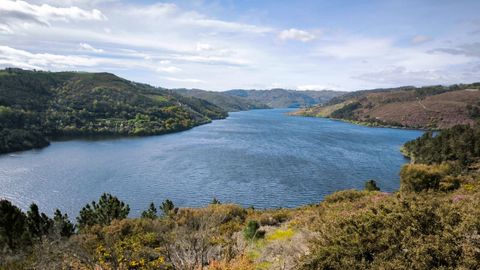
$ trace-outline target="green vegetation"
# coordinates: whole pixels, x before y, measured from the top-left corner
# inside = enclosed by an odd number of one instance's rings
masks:
[[[127,217],[130,210],[129,206],[125,204],[116,197],[105,193],[100,198],[97,204],[94,200],[91,205],[89,204],[82,208],[77,218],[78,226],[80,229],[98,224],[99,225],[109,225],[113,220],[118,219],[123,219]]]
[[[470,126],[459,125],[447,130],[444,130],[437,135],[435,135],[431,132],[427,132],[419,138],[405,144],[402,150],[403,153],[411,158],[416,162],[428,164],[440,163],[448,161],[458,161],[463,165],[467,165],[475,163],[479,161],[480,153],[480,125]]]
[[[366,180],[365,186],[365,190],[368,191],[380,191],[380,189],[377,185],[376,181],[374,180],[368,180],[367,182]]]
[[[109,73],[45,72],[28,71],[19,69],[8,69],[1,71],[0,84],[0,153],[16,151],[47,146],[49,137],[105,135],[126,136],[135,136],[152,135],[184,130],[200,124],[208,123],[213,119],[225,118],[228,114],[218,107],[204,100],[189,97],[185,97],[170,91],[128,81]]]
[[[251,240],[256,238],[260,238],[263,234],[259,231],[260,225],[258,221],[252,220],[248,222],[243,232],[246,239]]]
[[[315,91],[305,91],[282,89],[258,90],[247,90],[237,89],[224,92],[224,94],[236,97],[240,97],[244,99],[262,104],[265,104],[273,108],[289,108],[308,107],[313,105],[326,103],[333,98],[344,94],[344,92],[338,91],[323,90]]]

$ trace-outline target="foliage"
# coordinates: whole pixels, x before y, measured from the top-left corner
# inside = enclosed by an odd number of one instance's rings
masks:
[[[49,231],[53,224],[53,220],[50,219],[46,214],[42,213],[40,213],[37,205],[33,203],[30,205],[30,209],[27,212],[27,218],[26,220],[29,232],[31,237],[36,238],[38,238],[49,233]]]
[[[344,190],[342,191],[336,192],[325,197],[324,201],[328,203],[345,202],[351,202],[368,195],[368,192],[364,192],[355,190]]]
[[[221,203],[218,199],[214,197],[212,200],[211,204],[221,204]]]
[[[53,227],[55,231],[55,233],[63,237],[69,237],[73,234],[75,230],[75,226],[73,225],[69,219],[67,214],[62,214],[62,212],[58,209],[54,212],[53,223]]]
[[[245,238],[249,240],[255,239],[256,238],[260,238],[262,235],[261,231],[260,233],[259,230],[260,226],[259,222],[255,220],[250,220],[252,221],[249,221],[244,229],[243,233]]]
[[[7,200],[0,200],[0,249],[9,249],[13,250],[29,243],[30,241],[30,236],[28,230],[27,220],[27,216],[17,207],[13,205]]]
[[[142,212],[141,217],[144,218],[154,219],[157,218],[157,210],[153,202],[150,204],[148,209]]]
[[[436,194],[424,194],[405,197],[395,196],[387,196],[378,201],[376,194],[343,204],[322,204],[319,210],[319,216],[314,226],[318,236],[312,247],[312,254],[304,258],[302,269],[478,269],[480,252],[476,247],[478,243],[480,221],[476,218],[480,213],[480,198],[477,194],[469,199],[452,203],[451,196],[442,197]]]
[[[162,214],[169,216],[167,215],[173,214],[179,209],[176,209],[172,201],[168,199],[161,203],[163,204],[160,206],[160,210],[164,213]]]
[[[104,193],[100,198],[98,203],[92,200],[92,205],[88,204],[82,208],[77,219],[78,225],[80,229],[97,224],[100,225],[106,225],[110,224],[113,220],[118,219],[123,219],[127,217],[129,213],[130,209],[128,205],[118,199],[118,198],[107,193]]]
[[[160,134],[182,130],[211,121],[213,119],[225,118],[228,114],[218,107],[206,101],[190,97],[185,97],[170,91],[128,81],[109,73],[43,72],[28,71],[19,69],[8,69],[5,76],[0,76],[0,148],[0,153],[43,147],[48,145],[47,137],[97,135],[113,135],[132,136]]]
[[[443,130],[434,136],[433,132],[426,132],[421,137],[409,142],[404,145],[403,152],[410,157],[411,157],[414,162],[427,164],[440,163],[447,161],[455,161],[460,163],[461,165],[466,166],[479,161],[480,157],[480,125],[472,126],[459,125],[449,129]]]
[[[366,181],[365,184],[365,190],[368,191],[380,191],[380,189],[377,185],[376,181],[371,179],[371,180]]]
[[[357,102],[352,102],[338,109],[331,113],[330,117],[338,119],[342,119],[353,120],[354,118],[354,112],[361,107],[361,103]]]

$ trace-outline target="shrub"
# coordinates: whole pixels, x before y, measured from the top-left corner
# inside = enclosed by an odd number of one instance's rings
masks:
[[[344,191],[339,191],[325,197],[324,201],[327,203],[348,202],[356,201],[357,200],[367,195],[367,193],[361,191],[353,190],[342,190]]]
[[[439,191],[440,183],[445,173],[449,168],[449,166],[445,164],[441,165],[410,164],[409,164],[402,166],[400,174],[401,179],[400,188],[401,192],[420,192],[430,190]]]
[[[375,180],[369,180],[365,182],[365,190],[368,191],[379,191],[380,189],[377,185]]]
[[[264,233],[259,231],[260,225],[258,221],[252,220],[248,222],[243,232],[246,239],[252,240],[252,239],[264,237],[263,236]]]

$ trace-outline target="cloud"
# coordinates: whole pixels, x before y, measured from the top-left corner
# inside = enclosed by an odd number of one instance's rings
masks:
[[[194,83],[206,83],[206,81],[198,79],[186,78],[181,78],[169,77],[165,77],[166,80],[177,82]]]
[[[336,88],[335,86],[331,85],[313,84],[308,84],[304,85],[300,85],[296,87],[297,90],[301,90],[303,91],[310,90],[335,90]]]
[[[157,22],[164,22],[170,25],[174,25],[186,27],[201,28],[206,28],[212,31],[229,32],[263,34],[274,31],[273,28],[244,23],[232,22],[210,18],[203,14],[193,11],[184,11],[176,5],[172,3],[157,3],[152,5],[140,7],[136,6],[127,7],[128,13],[134,14],[140,18],[143,18],[147,20],[153,20]]]
[[[199,51],[209,51],[213,50],[213,48],[210,44],[206,43],[197,43],[196,46],[196,50]]]
[[[305,31],[293,28],[285,30],[284,30],[280,32],[278,37],[282,40],[295,40],[303,42],[307,42],[312,40],[316,38],[315,35]]]
[[[65,69],[83,67],[90,67],[98,65],[99,63],[96,59],[88,57],[82,56],[64,55],[44,53],[34,53],[5,46],[0,46],[0,65],[5,66],[12,66],[31,69],[47,69],[51,68],[58,69]]]
[[[102,49],[97,49],[90,45],[91,44],[84,43],[80,43],[79,46],[82,50],[84,50],[96,53],[102,53],[105,51]]]
[[[471,80],[471,75],[463,74],[463,72],[454,72],[446,70],[423,70],[413,71],[400,66],[394,66],[381,70],[362,74],[353,78],[371,82],[379,83],[383,85],[394,85],[398,86],[403,85],[409,85],[420,86],[438,84],[449,84],[458,83],[459,81],[466,82]]]
[[[480,57],[480,42],[474,42],[476,43],[463,44],[454,48],[440,48],[432,50],[431,52],[435,53],[436,52],[441,52],[454,55],[462,55],[476,57]]]
[[[68,7],[54,7],[48,4],[36,5],[23,1],[0,0],[0,24],[11,26],[17,23],[29,23],[38,24],[46,26],[50,26],[51,21],[61,21],[65,22],[72,21],[78,21],[93,20],[95,21],[106,20],[106,16],[100,11],[98,9],[86,10],[74,6]]]
[[[156,71],[161,72],[172,73],[176,73],[180,71],[181,71],[181,69],[177,67],[173,66],[170,66],[166,67],[158,67],[156,70]]]
[[[424,43],[432,40],[432,38],[428,36],[424,35],[417,35],[412,38],[411,43],[415,45]]]

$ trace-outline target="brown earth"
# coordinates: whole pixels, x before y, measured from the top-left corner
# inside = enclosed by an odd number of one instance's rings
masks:
[[[472,114],[472,108],[480,111],[480,90],[472,88],[465,88],[467,89],[442,92],[438,94],[432,93],[426,96],[419,95],[418,92],[410,90],[402,90],[390,92],[380,92],[368,93],[368,91],[361,95],[348,99],[342,101],[342,102],[325,106],[317,106],[301,110],[294,113],[296,115],[314,116],[323,117],[332,117],[332,113],[348,104],[355,102],[361,104],[356,109],[352,111],[350,118],[341,118],[347,120],[363,122],[374,124],[379,124],[413,128],[418,128],[439,129],[448,128],[458,124],[465,124],[472,125],[477,121],[478,115]]]

